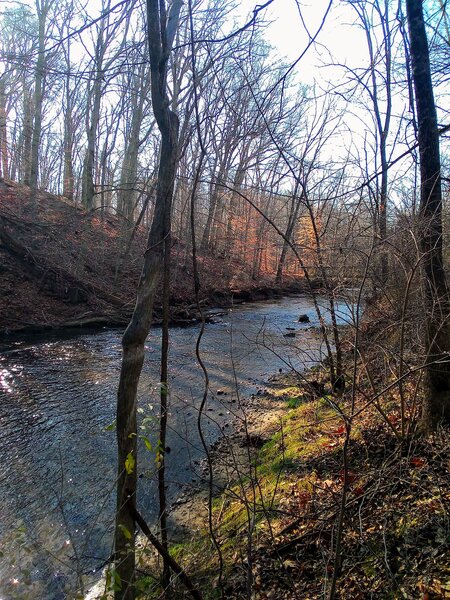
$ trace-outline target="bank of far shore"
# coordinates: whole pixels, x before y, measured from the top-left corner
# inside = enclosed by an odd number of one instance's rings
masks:
[[[38,193],[38,207],[31,207],[29,199],[29,189],[21,185],[0,179],[0,338],[7,339],[18,333],[38,333],[78,328],[122,327],[126,325],[133,310],[146,242],[145,229],[139,228],[135,231],[122,219],[110,214],[102,215],[97,211],[87,212],[63,198],[46,193]],[[201,283],[201,307],[228,306],[235,302],[269,299],[292,293],[308,292],[308,287],[300,276],[285,276],[280,284],[275,285],[275,273],[264,272],[253,278],[250,265],[221,257],[199,255],[198,261]],[[173,324],[186,325],[200,318],[195,299],[192,261],[189,251],[181,241],[174,239],[172,252],[173,256],[170,318]],[[161,317],[160,302],[157,295],[154,311],[154,322],[159,323]]]

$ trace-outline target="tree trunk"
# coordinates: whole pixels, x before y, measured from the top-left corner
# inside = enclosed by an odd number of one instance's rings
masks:
[[[298,182],[296,182],[295,189],[292,197],[290,211],[289,210],[288,223],[286,229],[285,237],[283,240],[282,250],[278,261],[275,284],[279,286],[282,282],[283,270],[287,254],[297,220],[301,204],[300,200],[297,196],[298,188]]]
[[[213,240],[215,228],[214,227],[214,221],[217,217],[220,194],[224,192],[221,184],[225,181],[228,175],[228,172],[225,168],[221,167],[218,174],[214,177],[215,181],[210,194],[210,201],[207,219],[201,242],[200,251],[204,254],[208,249],[213,250]]]
[[[137,443],[136,415],[137,389],[144,358],[144,344],[150,328],[155,294],[163,270],[166,246],[165,241],[170,233],[171,208],[178,155],[178,137],[179,121],[177,115],[170,110],[166,87],[167,65],[171,45],[169,25],[176,27],[182,3],[175,3],[172,7],[175,21],[166,21],[165,6],[163,0],[147,0],[147,20],[151,75],[152,106],[161,135],[161,149],[154,216],[150,232],[141,276],[138,288],[136,305],[131,320],[122,339],[123,354],[118,393],[117,409],[118,472],[115,541],[116,572],[121,582],[120,589],[115,592],[115,600],[132,600],[135,596],[135,538]]]
[[[244,156],[237,167],[233,183],[233,189],[230,193],[230,199],[228,215],[227,231],[225,238],[225,256],[230,260],[234,259],[234,255],[238,256],[236,245],[236,236],[233,230],[237,224],[239,197],[238,191],[239,192],[245,179],[247,158],[244,152]]]
[[[102,92],[102,74],[99,69],[97,72],[93,90],[93,104],[90,122],[87,133],[87,146],[86,153],[83,165],[82,182],[82,204],[89,210],[94,207],[95,186],[94,179],[95,153],[97,134],[97,130],[100,117],[100,108]]]
[[[86,120],[87,142],[86,152],[83,164],[82,179],[82,204],[89,210],[94,207],[95,188],[94,179],[94,173],[96,150],[97,133],[100,117],[101,102],[103,91],[103,80],[104,76],[103,67],[103,63],[105,51],[104,32],[104,26],[102,20],[96,44],[95,63],[95,77],[89,92],[88,110],[92,106],[90,115],[88,114]]]
[[[20,144],[21,148],[21,181],[26,185],[30,185],[31,175],[30,176],[31,156],[31,149],[33,130],[32,105],[31,93],[29,92],[25,74],[23,77],[23,130],[21,135],[22,139]]]
[[[63,195],[73,201],[74,193],[73,155],[73,117],[72,106],[73,102],[70,89],[70,83],[69,76],[67,76],[65,84],[65,90],[67,106],[64,116],[64,156],[63,179]]]
[[[129,136],[124,153],[124,159],[122,164],[120,182],[117,199],[118,209],[128,219],[133,220],[135,204],[138,163],[139,141],[139,134],[142,121],[142,105],[140,102],[139,106],[134,106]]]
[[[39,154],[42,126],[43,88],[44,88],[46,56],[45,55],[45,30],[47,17],[50,4],[43,2],[36,2],[39,23],[38,44],[38,52],[35,79],[34,102],[34,122],[31,146],[30,173],[31,201],[35,203],[37,190],[39,169]]]
[[[421,0],[407,0],[406,5],[410,39],[410,47],[418,125],[418,137],[421,181],[420,198],[420,243],[422,255],[423,281],[423,289],[425,305],[425,337],[426,361],[429,365],[426,370],[426,391],[424,400],[422,417],[424,428],[429,431],[435,429],[440,420],[450,421],[450,328],[449,324],[450,302],[443,261],[442,244],[442,207],[441,172],[437,118],[432,84],[428,46]]]
[[[6,88],[3,76],[0,79],[0,165],[2,177],[7,178],[9,177],[9,166],[8,147],[7,124],[6,94]]]

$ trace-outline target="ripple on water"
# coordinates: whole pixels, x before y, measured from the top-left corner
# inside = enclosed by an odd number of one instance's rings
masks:
[[[114,331],[104,331],[97,334],[17,346],[0,353],[0,420],[2,426],[0,476],[0,531],[2,547],[8,548],[8,563],[0,565],[0,595],[23,597],[57,600],[64,597],[64,586],[76,587],[76,571],[91,571],[111,553],[111,533],[114,513],[116,468],[115,433],[104,430],[115,418],[115,405],[121,353],[120,334]],[[238,308],[220,324],[208,325],[202,343],[202,353],[210,368],[211,389],[234,389],[234,377],[240,384],[242,394],[252,392],[267,376],[291,363],[298,367],[321,356],[316,336],[297,323],[299,313],[308,313],[314,326],[314,311],[308,299],[290,299]],[[173,495],[194,476],[190,466],[202,456],[196,432],[197,407],[203,388],[202,375],[193,350],[198,329],[194,327],[186,329],[175,328],[171,331],[170,374],[171,429],[168,443],[172,449],[168,466],[169,492]],[[146,358],[139,390],[140,406],[150,418],[157,413],[159,391],[158,380],[159,363],[158,334],[155,330],[146,344]],[[145,477],[140,482],[139,503],[149,519],[154,517],[156,508],[155,489],[152,479]],[[311,344],[306,359],[282,336],[287,326],[297,327],[299,332],[296,344]],[[219,398],[209,399],[210,415],[221,425],[228,419]],[[140,455],[140,473],[156,473],[154,456],[143,449]],[[219,434],[218,426],[210,422],[205,433],[211,441]]]

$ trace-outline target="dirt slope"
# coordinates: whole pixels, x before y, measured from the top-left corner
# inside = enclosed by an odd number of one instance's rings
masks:
[[[146,231],[141,227],[130,244],[131,227],[125,220],[111,214],[102,214],[100,210],[88,212],[64,198],[42,192],[38,194],[37,207],[30,203],[29,187],[0,179],[0,331],[3,335],[23,329],[36,330],[82,324],[125,324],[131,313],[146,244]],[[266,297],[278,293],[271,286],[271,277],[254,282],[246,271],[245,265],[228,263],[222,259],[199,257],[205,303],[219,304],[225,302],[234,291],[242,299]],[[171,294],[172,319],[179,322],[188,321],[196,315],[192,312],[193,288],[190,259],[182,245],[175,240],[173,250],[173,286]],[[158,319],[158,306],[154,316]]]

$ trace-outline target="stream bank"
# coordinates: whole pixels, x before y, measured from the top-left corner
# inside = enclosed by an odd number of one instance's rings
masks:
[[[172,542],[172,553],[189,574],[205,600],[213,600],[220,584],[226,599],[241,600],[249,595],[256,600],[274,600],[323,599],[334,577],[336,528],[339,520],[345,476],[348,483],[344,513],[340,566],[337,576],[337,598],[417,598],[441,600],[450,598],[450,532],[448,518],[450,495],[449,466],[450,430],[442,428],[432,440],[414,437],[402,447],[373,405],[368,407],[364,388],[356,399],[356,414],[348,448],[348,468],[343,470],[343,451],[346,433],[342,418],[333,408],[332,401],[338,402],[342,410],[349,411],[353,400],[348,392],[335,398],[326,383],[327,373],[321,366],[310,370],[310,377],[325,385],[324,396],[312,395],[293,374],[271,377],[261,395],[261,411],[248,398],[248,420],[244,430],[222,438],[211,450],[215,480],[212,519],[216,540],[221,548],[223,564],[222,578],[218,577],[219,562],[209,535],[207,515],[208,492],[204,485],[188,490],[171,511],[172,522],[180,527]],[[158,563],[154,553],[143,539],[143,570],[158,573]],[[146,599],[156,600],[161,592],[156,580],[142,578]],[[184,591],[175,583],[174,600],[184,598]],[[383,407],[386,411],[391,403],[383,400]]]
[[[0,326],[0,342],[5,343],[28,339],[32,340],[33,336],[49,334],[57,336],[72,333],[89,333],[104,329],[122,329],[126,327],[131,317],[132,313],[123,309],[115,313],[101,314],[90,313],[75,316],[71,319],[62,321],[55,318],[54,322],[21,324],[14,327]],[[227,292],[218,290],[210,290],[209,295],[201,300],[201,308],[206,323],[214,323],[217,318],[223,316],[225,310],[246,303],[258,302],[292,297],[308,293],[303,282],[297,281],[279,288],[269,287],[257,287]],[[174,327],[188,327],[201,322],[203,317],[196,304],[190,303],[174,303],[170,308],[170,315],[169,326]],[[156,304],[153,313],[152,327],[159,327],[162,323],[160,304]]]
[[[133,309],[146,245],[146,228],[140,227],[134,230],[126,219],[112,214],[85,210],[64,198],[43,192],[38,192],[37,205],[30,203],[30,192],[28,187],[0,178],[0,335],[3,340],[13,339],[15,333],[31,334],[69,329],[123,327],[127,324]],[[277,298],[290,293],[304,293],[308,291],[302,278],[287,275],[280,286],[274,285],[275,273],[263,272],[254,280],[249,265],[243,261],[216,256],[198,255],[198,265],[201,284],[201,304],[206,308],[217,306],[230,306],[234,303]],[[174,240],[172,251],[171,321],[173,325],[189,325],[200,317],[194,303],[193,268],[188,250],[180,240]],[[160,301],[156,296],[153,323],[158,324],[161,318]]]

